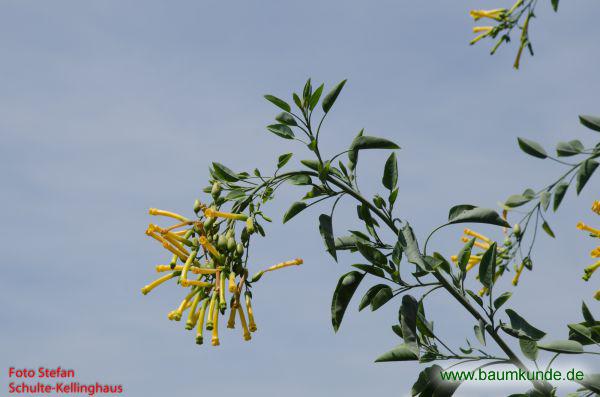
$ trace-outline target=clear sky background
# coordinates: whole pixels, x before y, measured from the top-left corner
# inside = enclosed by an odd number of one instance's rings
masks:
[[[400,173],[399,215],[411,221],[420,237],[445,220],[449,206],[468,202],[489,207],[524,188],[544,186],[561,172],[561,166],[528,157],[516,147],[517,135],[541,141],[550,149],[556,141],[578,138],[590,145],[599,135],[578,125],[577,114],[599,114],[598,3],[588,0],[561,3],[558,15],[541,1],[531,35],[537,56],[525,58],[518,73],[511,68],[516,46],[503,47],[494,58],[488,55],[488,42],[471,48],[469,8],[508,6],[509,2],[303,1],[176,1],[0,1],[0,117],[1,239],[0,313],[3,336],[0,340],[1,391],[7,390],[7,367],[74,367],[80,382],[122,383],[128,396],[246,395],[259,396],[406,395],[421,368],[413,363],[373,364],[374,358],[400,342],[389,328],[397,317],[397,301],[375,312],[357,312],[358,298],[351,303],[339,333],[334,335],[330,322],[330,299],[338,277],[360,259],[344,255],[336,265],[324,251],[316,225],[317,209],[281,226],[283,211],[304,192],[296,188],[283,191],[268,211],[276,221],[267,228],[268,236],[252,250],[256,267],[302,255],[306,265],[272,274],[256,286],[254,304],[259,330],[250,344],[243,341],[238,331],[223,330],[221,347],[197,346],[182,324],[167,321],[166,314],[181,300],[181,291],[171,285],[144,297],[139,289],[157,276],[152,267],[168,259],[162,248],[144,235],[150,206],[188,213],[206,183],[210,161],[219,161],[236,170],[271,169],[279,153],[293,151],[296,161],[310,154],[264,130],[278,111],[261,97],[268,92],[286,98],[309,77],[330,87],[344,78],[350,79],[327,122],[322,141],[328,155],[344,150],[359,129],[394,140],[403,147],[398,154]],[[580,279],[594,243],[574,228],[578,220],[598,221],[589,209],[600,187],[596,177],[578,199],[570,191],[562,210],[550,219],[558,240],[542,235],[535,254],[535,273],[526,273],[509,304],[556,339],[566,338],[565,322],[579,322],[582,298],[598,314],[598,304],[590,298],[599,281],[585,283]],[[472,321],[455,302],[438,293],[425,309],[455,346],[472,337]],[[361,156],[363,191],[377,192],[384,158],[378,153]],[[461,227],[442,232],[431,244],[446,256],[458,252]],[[348,200],[340,209],[336,232],[354,224],[354,208]],[[581,361],[575,356],[562,364],[583,369],[599,369],[598,361]],[[482,391],[467,385],[458,395],[475,396]],[[485,394],[509,395],[507,386]],[[358,296],[376,281],[364,281]],[[492,236],[500,230],[480,228]]]

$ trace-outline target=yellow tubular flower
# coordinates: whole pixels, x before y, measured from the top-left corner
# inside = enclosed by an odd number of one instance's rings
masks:
[[[478,241],[475,241],[473,245],[482,249],[486,250],[490,248],[490,244],[486,243],[482,243]],[[470,241],[470,239],[464,236],[462,238],[461,236],[461,241],[465,242],[466,243]]]
[[[297,265],[301,265],[303,262],[303,260],[299,258],[293,260],[280,263],[276,265],[272,266],[265,270],[265,272],[277,270],[285,267]]]
[[[185,280],[181,282],[181,285],[185,287],[188,286],[208,287],[212,287],[214,284],[210,282],[201,281],[195,280]]]
[[[166,232],[168,233],[161,233],[167,241],[168,241],[179,249],[184,252],[187,252],[185,248],[182,244],[186,245],[190,247],[194,245],[189,241],[183,237],[170,232]]]
[[[590,232],[590,233],[596,235],[594,236],[600,237],[600,230],[596,229],[584,224],[583,222],[578,222],[577,227],[578,229]]]
[[[198,240],[201,245],[207,250],[220,262],[222,262],[222,257],[221,255],[213,245],[207,240],[205,236],[200,236]]]
[[[179,220],[183,222],[189,222],[191,221],[187,218],[183,216],[173,212],[161,210],[154,208],[150,208],[149,210],[149,214],[151,215],[160,216],[164,216],[174,218]]]
[[[195,274],[214,274],[219,270],[215,269],[203,268],[195,266],[190,266],[189,271]],[[184,267],[180,265],[179,265],[172,267],[169,265],[157,265],[156,267],[156,271],[159,272],[163,272],[172,270],[177,271],[181,271]]]
[[[200,301],[204,296],[204,292],[200,292],[195,296],[191,306],[190,305],[190,309],[186,323],[186,327],[185,328],[189,330],[193,329],[193,328],[197,321],[197,317],[196,317],[198,313],[196,311],[197,306]]]
[[[600,215],[600,201],[594,201],[591,210],[592,208],[592,211],[599,215]]]
[[[473,33],[489,33],[495,27],[491,26],[475,26],[477,27],[473,27]]]
[[[212,330],[213,328],[213,319],[214,313],[217,294],[217,291],[213,291],[210,301],[208,315],[208,320],[206,325],[206,329],[208,330]]]
[[[246,293],[245,300],[246,306],[248,314],[248,324],[249,330],[250,332],[254,332],[257,330],[257,326],[256,326],[253,313],[253,309],[251,305],[251,301],[250,296]]]
[[[470,270],[481,262],[481,257],[472,256],[469,260],[468,265],[467,263],[466,270],[468,271]]]
[[[245,341],[249,341],[251,339],[251,335],[248,329],[244,313],[242,307],[238,304],[237,308],[242,326],[243,330],[243,336]]]
[[[500,20],[502,16],[506,11],[506,9],[502,8],[503,9],[483,10],[471,10],[469,13],[472,18],[476,21],[483,18],[488,18],[496,20]]]
[[[588,281],[591,277],[594,272],[599,268],[600,268],[600,261],[597,261],[597,262],[592,265],[591,265],[584,269],[584,275],[582,278],[586,281]]]
[[[517,269],[516,273],[512,281],[513,286],[517,286],[522,272],[525,266],[524,263],[521,263],[521,264]]]
[[[223,212],[217,211],[210,208],[206,208],[204,211],[205,216],[208,217],[215,218],[213,217],[218,217],[235,220],[246,221],[248,218],[248,216],[244,214],[239,214]]]
[[[193,289],[181,302],[179,306],[175,312],[174,319],[176,321],[180,321],[182,315],[185,310],[191,306],[190,299],[195,296],[194,295],[198,294],[199,290],[200,289]]]
[[[227,304],[225,300],[225,278],[221,272],[217,272],[217,276],[219,288],[219,305],[221,309],[221,310],[225,310],[227,306]]]
[[[141,292],[145,295],[147,294],[159,285],[169,280],[177,275],[177,273],[173,272],[153,281],[153,282],[145,286],[141,289]]]
[[[231,308],[229,315],[227,326],[227,328],[234,329],[235,327],[235,322],[236,306],[236,302],[232,303]]]
[[[232,293],[236,292],[237,288],[235,281],[236,275],[234,272],[230,272],[229,276],[229,280],[228,289],[230,293]]]
[[[470,229],[466,228],[465,228],[463,232],[468,236],[474,237],[479,239],[489,244],[493,243],[492,242],[492,240],[485,236]],[[469,241],[467,238],[467,242]]]
[[[188,285],[187,282],[187,274],[192,264],[195,259],[198,252],[196,251],[192,251],[192,253],[188,255],[187,259],[181,272],[180,280],[182,285],[182,286],[186,287]]]
[[[220,345],[220,343],[218,335],[218,324],[219,310],[215,309],[213,315],[213,325],[211,342],[212,346],[216,346]]]
[[[204,298],[202,302],[202,304],[197,317],[198,317],[197,327],[196,342],[198,344],[202,344],[203,342],[203,331],[205,315],[209,300],[208,298]]]
[[[591,251],[590,256],[594,258],[599,258],[600,256],[600,247],[598,247]]]

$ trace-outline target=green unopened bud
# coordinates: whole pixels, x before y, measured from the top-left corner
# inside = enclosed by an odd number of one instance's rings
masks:
[[[244,247],[242,243],[238,243],[236,247],[236,252],[240,257],[244,252]]]
[[[221,192],[221,186],[219,182],[214,182],[212,187],[211,194],[213,197],[214,198],[220,197],[219,196]]]
[[[261,271],[257,273],[252,277],[251,282],[255,282],[260,280],[264,273],[264,271]]]
[[[253,219],[254,218],[250,217],[246,220],[246,229],[248,233],[249,234],[255,233],[254,232],[254,224]]]
[[[245,227],[242,231],[241,236],[241,241],[245,243],[248,242],[249,238],[249,234],[246,228]]]
[[[201,211],[202,207],[202,205],[201,203],[197,198],[194,203],[193,211],[197,214]]]
[[[205,222],[204,223],[204,227],[206,231],[210,230],[214,223],[216,218],[207,218]]]
[[[513,231],[516,237],[520,237],[521,235],[521,228],[519,223],[516,223],[513,227]]]
[[[225,236],[223,235],[219,235],[217,241],[217,246],[219,249],[223,249],[223,250],[227,248],[227,240]]]
[[[233,252],[236,248],[236,242],[234,238],[232,237],[230,237],[227,241],[227,249],[229,252]]]

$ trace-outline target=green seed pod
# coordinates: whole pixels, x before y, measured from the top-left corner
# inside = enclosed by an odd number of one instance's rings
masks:
[[[223,250],[227,248],[227,238],[223,235],[219,235],[217,241],[217,246],[218,248]]]
[[[227,249],[229,252],[233,252],[236,248],[236,243],[234,238],[232,237],[231,237],[227,239]]]
[[[254,224],[253,219],[254,218],[250,217],[246,220],[246,228],[248,233],[250,234],[254,233]]]
[[[234,230],[232,229],[228,229],[225,236],[226,236],[227,239],[234,237]]]
[[[202,205],[198,199],[196,199],[194,203],[194,205],[193,209],[196,214],[198,214],[201,210]]]
[[[242,243],[238,243],[236,247],[236,252],[240,257],[244,252],[244,247]]]
[[[211,217],[207,218],[205,222],[204,223],[204,227],[207,231],[211,229],[215,222],[215,218],[209,218]]]
[[[221,186],[219,182],[214,182],[212,187],[211,194],[215,199],[220,196],[221,190]]]

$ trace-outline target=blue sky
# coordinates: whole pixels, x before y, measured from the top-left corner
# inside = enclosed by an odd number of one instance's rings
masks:
[[[510,5],[500,0],[494,2],[457,1],[440,3],[329,1],[280,2],[132,1],[4,1],[0,3],[0,45],[4,55],[1,63],[0,117],[3,227],[0,231],[4,274],[0,281],[4,338],[0,342],[1,367],[74,367],[81,382],[123,383],[127,396],[184,395],[203,392],[271,396],[361,396],[365,393],[404,395],[420,370],[413,364],[373,364],[373,359],[399,342],[389,328],[396,317],[397,303],[376,312],[358,312],[353,301],[338,335],[331,330],[329,314],[330,300],[337,278],[359,259],[344,255],[336,265],[323,250],[316,224],[317,211],[307,213],[282,227],[279,221],[287,206],[303,194],[300,188],[283,191],[267,211],[275,220],[252,254],[257,264],[301,256],[306,260],[303,266],[274,274],[257,285],[254,302],[259,331],[251,343],[244,343],[237,333],[224,332],[220,348],[197,347],[182,325],[167,321],[166,314],[182,297],[172,285],[145,297],[138,290],[155,276],[153,266],[166,260],[165,252],[142,233],[151,220],[146,208],[157,207],[187,213],[205,185],[210,161],[221,161],[237,171],[272,168],[279,153],[294,151],[296,161],[309,155],[301,146],[291,146],[264,130],[278,111],[261,97],[268,92],[286,98],[309,77],[330,87],[345,77],[349,80],[326,125],[322,143],[329,155],[346,149],[359,128],[400,143],[398,215],[412,222],[419,237],[445,220],[449,206],[465,202],[491,206],[526,187],[542,187],[561,171],[559,166],[528,157],[517,149],[516,136],[526,136],[551,146],[555,141],[577,138],[591,145],[598,136],[578,125],[577,114],[598,114],[598,6],[591,1],[565,2],[557,15],[542,1],[531,34],[537,56],[525,59],[519,72],[511,69],[515,46],[504,48],[491,58],[484,43],[472,48],[468,9]],[[593,179],[578,199],[571,191],[562,210],[550,218],[559,238],[555,241],[543,236],[537,245],[535,274],[527,273],[509,304],[557,339],[565,338],[565,327],[557,318],[579,321],[582,298],[597,312],[598,304],[590,301],[594,286],[579,279],[593,243],[575,230],[577,220],[593,218],[588,208],[597,197],[598,181]],[[458,305],[441,294],[433,297],[427,311],[452,343],[461,344],[473,325]],[[361,156],[363,191],[377,192],[383,161],[379,153]],[[437,250],[450,256],[459,249],[460,228],[445,230],[432,242]],[[353,207],[348,201],[340,210],[336,231],[355,224]],[[591,368],[595,363],[567,359],[574,367]],[[467,387],[457,395],[477,395],[475,389]]]

